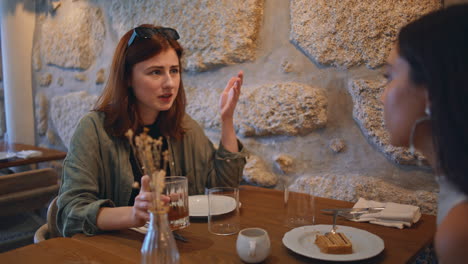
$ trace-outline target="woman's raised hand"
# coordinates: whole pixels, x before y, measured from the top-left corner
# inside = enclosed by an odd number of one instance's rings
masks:
[[[236,77],[232,77],[229,81],[220,98],[221,118],[222,122],[228,121],[228,122],[233,120],[234,111],[240,95],[241,88],[243,81],[243,71],[240,71]]]

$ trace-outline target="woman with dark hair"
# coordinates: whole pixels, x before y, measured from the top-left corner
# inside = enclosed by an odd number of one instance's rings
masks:
[[[386,127],[389,131],[391,143],[397,146],[405,146],[421,151],[427,158],[436,175],[440,188],[437,219],[438,225],[435,241],[436,252],[441,263],[466,263],[466,252],[468,241],[468,100],[468,4],[452,6],[429,14],[409,24],[400,30],[397,43],[388,58],[387,71],[388,84],[382,97]]]
[[[221,96],[220,102],[222,125],[220,148],[215,149],[198,124],[185,113],[186,98],[182,81],[181,57],[184,51],[177,41],[180,35],[173,29],[145,24],[129,31],[120,40],[116,48],[107,84],[93,111],[81,119],[72,138],[67,156],[63,165],[63,176],[58,201],[57,225],[63,236],[71,236],[76,233],[92,235],[105,230],[115,230],[143,226],[149,219],[148,209],[151,202],[149,187],[149,177],[142,174],[138,159],[132,151],[125,134],[131,128],[137,135],[146,127],[153,138],[163,137],[163,150],[168,150],[171,158],[166,175],[182,175],[188,178],[190,195],[204,193],[205,187],[220,186],[237,186],[241,180],[243,168],[245,164],[246,151],[236,137],[233,122],[233,114],[238,100],[243,79],[243,72],[231,78]]]

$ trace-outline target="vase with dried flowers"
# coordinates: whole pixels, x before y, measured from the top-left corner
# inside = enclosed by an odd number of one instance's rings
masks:
[[[150,188],[153,193],[153,199],[152,206],[150,210],[150,221],[147,233],[143,242],[141,250],[141,263],[147,264],[152,263],[163,263],[171,264],[180,263],[180,257],[173,234],[169,225],[168,216],[168,207],[161,199],[161,194],[164,188],[166,171],[167,166],[169,162],[169,156],[167,151],[162,152],[162,138],[154,139],[148,135],[148,130],[146,127],[140,135],[134,136],[133,130],[128,130],[126,134],[132,148],[133,152],[142,165],[144,173],[150,176]]]

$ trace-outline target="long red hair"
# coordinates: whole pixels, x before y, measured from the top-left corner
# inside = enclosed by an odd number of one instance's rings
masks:
[[[125,34],[120,40],[116,48],[112,62],[109,77],[104,90],[97,102],[94,111],[105,113],[104,127],[109,134],[116,137],[123,137],[127,130],[131,129],[137,133],[141,132],[143,127],[143,123],[137,111],[136,103],[137,101],[130,83],[132,71],[134,65],[169,49],[174,49],[179,59],[179,65],[181,68],[181,58],[183,53],[183,49],[177,41],[166,37],[160,34],[155,34],[149,39],[136,37],[131,45],[127,47],[130,38],[133,32],[133,28]],[[173,104],[169,110],[160,112],[156,121],[157,127],[163,136],[169,136],[178,139],[182,138],[184,131],[182,124],[182,120],[185,113],[186,98],[181,75],[178,93]],[[139,27],[160,28],[148,24],[144,24]]]

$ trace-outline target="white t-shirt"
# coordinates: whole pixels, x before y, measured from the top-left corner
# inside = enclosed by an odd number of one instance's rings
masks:
[[[440,176],[435,178],[439,184],[439,193],[438,206],[437,223],[438,226],[446,216],[450,210],[460,203],[468,200],[468,196],[462,192],[454,185],[444,176]]]

